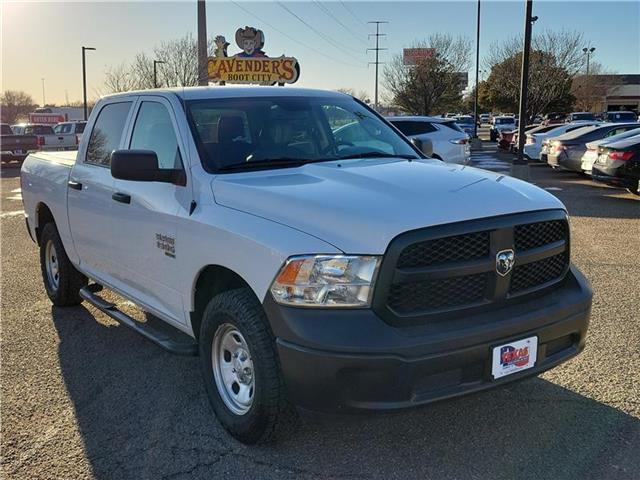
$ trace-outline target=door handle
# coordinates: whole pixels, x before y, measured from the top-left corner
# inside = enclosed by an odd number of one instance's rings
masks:
[[[68,183],[68,187],[77,190],[82,190],[82,183],[73,180],[69,180]]]
[[[113,200],[121,203],[130,204],[131,200],[131,196],[128,194],[123,193],[119,192],[116,192],[112,194],[112,198]]]

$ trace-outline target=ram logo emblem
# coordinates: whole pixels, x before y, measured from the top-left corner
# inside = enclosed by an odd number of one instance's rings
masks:
[[[496,272],[502,276],[506,276],[512,269],[515,262],[515,252],[511,249],[499,251],[496,255]]]

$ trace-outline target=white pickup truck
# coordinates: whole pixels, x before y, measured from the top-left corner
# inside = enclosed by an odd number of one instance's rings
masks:
[[[585,344],[592,293],[585,278],[571,265],[568,216],[561,202],[544,190],[510,177],[430,159],[366,104],[341,93],[276,87],[242,88],[217,87],[135,92],[102,98],[93,110],[77,154],[41,152],[28,156],[22,167],[22,190],[29,234],[38,243],[45,289],[55,306],[73,306],[84,300],[171,352],[199,355],[206,391],[219,421],[233,436],[246,443],[268,440],[298,408],[337,412],[399,409],[488,388],[545,371],[578,354]],[[176,328],[173,336],[130,317],[99,293],[105,287]],[[334,132],[352,123],[361,131],[352,141],[336,140]]]

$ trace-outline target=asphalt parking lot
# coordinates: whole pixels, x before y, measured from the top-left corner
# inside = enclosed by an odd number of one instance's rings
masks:
[[[640,200],[624,191],[598,184],[575,174],[554,172],[542,165],[531,166],[531,180],[565,201],[572,218],[572,259],[592,283],[595,294],[587,346],[582,355],[541,376],[474,395],[394,414],[306,419],[299,430],[272,446],[247,447],[229,438],[213,419],[201,381],[198,359],[171,356],[87,305],[64,309],[51,307],[41,282],[37,250],[25,231],[17,168],[3,168],[1,183],[2,309],[1,362],[2,479],[126,479],[258,478],[421,479],[636,479],[640,477],[640,301],[638,274],[640,270]],[[498,171],[508,171],[510,158],[489,147],[474,155],[474,163]]]

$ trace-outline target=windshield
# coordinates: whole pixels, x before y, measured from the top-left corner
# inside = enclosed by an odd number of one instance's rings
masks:
[[[515,119],[513,118],[496,118],[495,120],[495,124],[501,125],[506,124],[513,124],[515,123]]]
[[[191,128],[205,168],[209,172],[226,170],[296,166],[306,163],[341,159],[387,157],[418,158],[418,154],[409,143],[366,107],[350,98],[283,97],[282,96],[193,100],[186,103]]]

